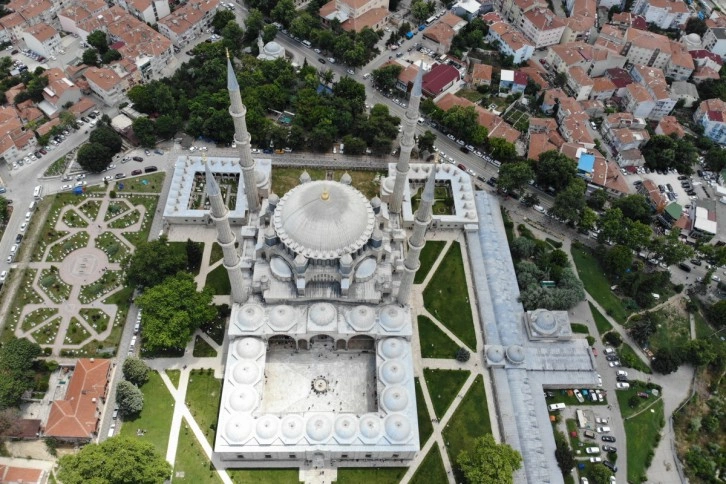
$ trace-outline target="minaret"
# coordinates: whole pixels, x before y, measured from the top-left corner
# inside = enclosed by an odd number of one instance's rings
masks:
[[[406,181],[408,176],[410,156],[414,145],[414,139],[415,129],[419,116],[419,107],[422,91],[423,64],[420,64],[414,84],[408,106],[403,121],[402,137],[400,145],[401,148],[396,170],[394,190],[389,205],[389,212],[396,214],[400,214]]]
[[[231,104],[229,110],[229,112],[233,119],[235,131],[234,140],[238,147],[239,151],[239,162],[242,168],[242,174],[247,202],[249,213],[257,212],[260,206],[255,173],[255,161],[252,156],[250,144],[250,136],[247,130],[246,121],[246,108],[242,102],[240,90],[231,62],[228,51],[227,54],[227,88],[229,92]]]
[[[245,302],[247,298],[241,266],[241,260],[235,246],[236,242],[235,236],[231,229],[228,219],[228,210],[221,194],[219,187],[210,170],[205,157],[204,162],[206,178],[206,192],[210,202],[211,207],[210,216],[214,223],[217,230],[217,243],[222,247],[223,253],[223,264],[228,273],[231,287],[231,297],[232,303],[241,303]]]
[[[423,191],[420,204],[414,216],[414,225],[413,232],[408,241],[408,250],[404,264],[404,271],[401,280],[397,296],[397,302],[402,305],[408,305],[415,275],[420,265],[419,259],[421,251],[425,244],[425,235],[431,221],[432,215],[432,207],[434,200],[435,176],[438,164],[430,164],[431,170]]]

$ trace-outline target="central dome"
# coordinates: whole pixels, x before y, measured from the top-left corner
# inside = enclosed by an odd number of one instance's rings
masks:
[[[326,260],[339,258],[343,255],[355,252],[367,243],[373,233],[375,222],[375,216],[371,205],[361,192],[350,186],[332,181],[314,181],[299,185],[290,190],[280,201],[275,210],[274,217],[274,227],[282,242],[294,252],[309,258]]]

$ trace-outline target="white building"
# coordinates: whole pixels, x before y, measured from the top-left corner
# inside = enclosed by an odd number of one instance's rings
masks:
[[[140,20],[150,25],[154,25],[161,19],[171,14],[168,0],[118,0],[118,4]]]
[[[523,14],[521,22],[521,29],[527,38],[534,43],[535,50],[541,48],[559,43],[565,28],[565,24],[552,12],[548,9],[535,9],[530,10]]]
[[[703,37],[703,48],[715,54],[719,55],[722,59],[726,59],[726,28],[714,27],[707,30]]]
[[[83,74],[88,83],[91,90],[108,106],[116,106],[125,100],[125,92],[127,84],[114,70],[107,68],[103,68],[89,67]]]
[[[490,25],[489,32],[486,39],[490,42],[497,42],[500,53],[512,56],[514,64],[518,64],[527,60],[533,55],[535,46],[528,40],[516,29],[504,21],[500,21]]]
[[[636,0],[631,13],[644,16],[647,23],[653,24],[662,29],[677,29],[684,27],[691,14],[685,2],[678,0]]]
[[[704,135],[708,137],[719,144],[726,145],[726,103],[719,99],[709,99],[701,102],[694,114],[694,121],[704,127]]]
[[[201,36],[204,31],[208,29],[215,14],[219,7],[219,0],[191,0],[171,14],[160,20],[158,23],[159,32],[171,40],[175,47],[181,48],[185,46],[191,41]]]
[[[54,54],[60,43],[60,36],[55,28],[45,23],[39,23],[27,29],[23,34],[23,40],[29,49],[47,58]]]

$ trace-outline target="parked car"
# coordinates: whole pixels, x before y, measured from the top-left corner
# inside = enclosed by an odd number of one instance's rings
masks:
[[[123,173],[117,173],[115,176],[116,179],[121,179],[126,177],[127,176]]]
[[[1,272],[0,273],[0,283],[4,283],[7,277],[8,272],[7,271],[3,271]]]
[[[610,452],[617,453],[617,448],[614,446],[606,445],[602,445],[602,450],[605,452]]]
[[[601,437],[602,441],[609,442],[615,442],[616,440],[616,438],[612,436],[606,435],[605,435]]]
[[[604,461],[603,464],[604,465],[609,468],[612,472],[616,473],[618,469],[617,466],[609,461]]]
[[[139,162],[143,162],[145,160],[142,157],[138,156],[134,156],[132,159],[135,161]]]
[[[142,174],[144,172],[140,169],[136,169],[131,172],[131,176],[134,176]]]
[[[629,389],[630,387],[629,383],[625,382],[616,382],[616,389]]]

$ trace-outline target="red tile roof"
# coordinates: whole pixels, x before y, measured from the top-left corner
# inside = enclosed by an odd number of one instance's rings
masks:
[[[423,77],[422,87],[424,91],[433,95],[438,95],[443,89],[446,86],[453,81],[457,80],[461,77],[459,71],[450,65],[442,64],[437,64],[427,73]]]

